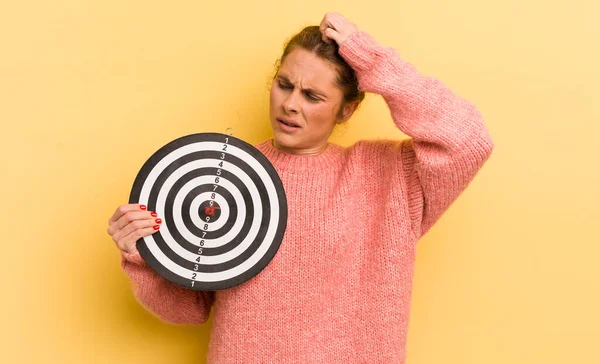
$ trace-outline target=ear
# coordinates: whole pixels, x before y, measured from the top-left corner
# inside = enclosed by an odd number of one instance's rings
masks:
[[[338,124],[341,124],[347,121],[353,114],[355,110],[356,110],[360,103],[360,101],[355,101],[347,103],[343,106],[342,111],[337,121]]]

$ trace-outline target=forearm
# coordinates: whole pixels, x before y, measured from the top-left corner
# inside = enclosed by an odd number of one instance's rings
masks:
[[[398,171],[407,186],[407,195],[416,234],[420,236],[426,232],[466,187],[491,154],[493,147],[493,142],[483,122],[482,116],[477,108],[470,102],[456,95],[439,80],[421,75],[414,66],[400,58],[396,50],[380,46],[367,33],[359,32],[349,38],[340,49],[340,52],[357,73],[361,90],[380,94],[388,104],[394,122],[400,130],[412,138],[404,143],[398,155]]]
[[[214,301],[214,292],[208,292],[190,290],[176,285],[161,277],[146,264],[138,253],[129,254],[122,252],[121,263],[123,270],[132,281],[133,291],[136,298],[143,306],[162,320],[174,324],[201,324],[207,321]]]

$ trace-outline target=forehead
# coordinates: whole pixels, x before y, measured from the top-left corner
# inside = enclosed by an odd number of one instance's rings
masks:
[[[313,53],[301,48],[297,48],[289,53],[283,62],[280,66],[278,74],[286,77],[293,83],[300,83],[300,86],[316,88],[323,90],[327,90],[333,88],[337,88],[335,82],[337,75],[337,71],[334,65],[330,62],[317,56]]]

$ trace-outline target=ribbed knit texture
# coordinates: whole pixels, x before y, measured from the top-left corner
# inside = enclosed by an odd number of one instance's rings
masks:
[[[146,308],[165,321],[180,324],[200,324],[206,322],[214,303],[214,314],[207,363],[223,364],[236,363],[404,363],[415,257],[416,242],[434,224],[466,187],[491,154],[493,143],[475,106],[455,95],[438,80],[422,76],[412,65],[400,58],[395,49],[379,46],[367,33],[359,32],[351,36],[340,48],[340,53],[357,72],[361,90],[381,94],[387,103],[396,126],[411,138],[400,140],[359,141],[347,149],[330,143],[322,154],[315,156],[290,155],[274,148],[271,139],[255,145],[273,164],[280,175],[287,195],[289,210],[287,230],[279,250],[268,266],[254,278],[236,287],[216,292],[197,292],[181,288],[161,278],[148,267],[138,254],[122,254],[122,267],[134,283],[134,295]]]

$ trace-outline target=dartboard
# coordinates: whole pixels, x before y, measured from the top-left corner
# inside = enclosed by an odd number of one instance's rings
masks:
[[[153,154],[141,168],[134,182],[129,202],[147,205],[148,211],[155,211],[163,220],[159,231],[138,240],[136,246],[142,257],[151,268],[164,278],[180,286],[194,290],[221,290],[241,284],[255,276],[268,265],[275,255],[281,244],[287,224],[287,201],[281,179],[272,165],[260,151],[246,142],[230,135],[215,133],[199,133],[182,137],[165,145]]]

